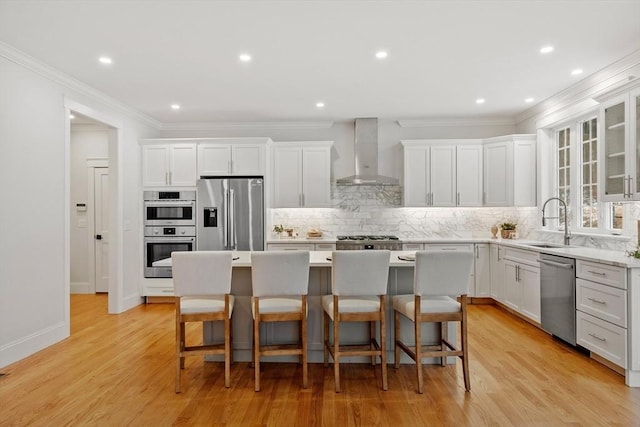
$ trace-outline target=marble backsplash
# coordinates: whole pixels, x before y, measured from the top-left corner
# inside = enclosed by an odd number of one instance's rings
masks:
[[[402,207],[402,192],[400,186],[340,186],[332,185],[332,208],[294,209],[287,208],[271,209],[269,226],[280,224],[293,229],[302,237],[310,227],[320,229],[328,236],[333,237],[342,234],[393,234],[404,240],[430,238],[488,238],[492,235],[490,229],[492,225],[503,222],[517,222],[518,238],[562,243],[563,232],[540,230],[539,210],[535,207],[482,207],[470,208],[458,207],[408,208]],[[634,218],[632,226],[625,228],[625,236],[600,236],[572,234],[572,245],[625,251],[636,247],[637,233],[634,219],[640,217],[640,203],[630,203],[625,208],[625,218]]]

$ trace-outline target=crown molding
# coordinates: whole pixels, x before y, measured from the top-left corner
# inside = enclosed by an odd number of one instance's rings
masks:
[[[122,113],[157,129],[161,129],[161,123],[154,119],[109,96],[45,63],[1,41],[0,42],[0,57],[4,58],[33,72],[53,82],[69,89],[87,96],[101,103]]]
[[[581,102],[591,99],[598,95],[611,90],[615,90],[616,87],[627,84],[631,79],[640,77],[640,49],[639,49],[587,77],[579,82],[555,94],[543,101],[515,116],[515,120],[518,124],[531,119],[538,121],[551,114],[556,114],[561,111]]]
[[[192,131],[226,129],[323,129],[332,128],[334,121],[315,121],[313,122],[210,122],[188,123],[163,123],[160,128],[162,131],[177,130],[188,130]]]
[[[494,118],[443,118],[411,120],[397,120],[398,125],[403,128],[414,128],[437,127],[464,126],[495,126],[514,125],[516,124],[513,118],[509,117],[496,117]]]

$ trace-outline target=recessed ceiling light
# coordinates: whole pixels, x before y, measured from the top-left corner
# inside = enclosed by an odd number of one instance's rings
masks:
[[[479,98],[475,100],[476,104],[481,104],[485,103],[485,99],[483,98]]]
[[[387,58],[388,54],[388,52],[386,51],[379,51],[374,55],[379,59],[383,59]]]
[[[575,70],[571,71],[571,74],[575,76],[575,75],[579,75],[583,73],[583,70],[581,69],[574,69]]]
[[[325,103],[323,102],[317,102],[316,105],[317,108],[323,108],[325,107]]]
[[[249,54],[240,54],[239,57],[240,61],[245,62],[250,62],[252,58],[251,57]]]
[[[99,62],[101,62],[103,64],[112,64],[112,59],[109,57],[103,56],[99,58]]]
[[[554,52],[554,47],[550,45],[546,46],[545,46],[540,49],[540,53],[544,54],[551,53],[553,50]]]
[[[171,107],[174,110],[178,110],[182,107],[178,104],[172,104]]]
[[[530,103],[534,101],[534,98],[530,97],[528,98],[526,98],[525,101],[526,103]]]
[[[75,119],[75,115],[71,114],[69,114],[69,119]]]

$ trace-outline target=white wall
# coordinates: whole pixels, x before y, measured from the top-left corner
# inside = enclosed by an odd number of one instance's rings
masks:
[[[65,113],[65,98],[71,99],[121,123],[122,129],[121,151],[123,160],[115,168],[121,168],[123,179],[122,234],[124,253],[119,255],[123,298],[118,308],[123,309],[140,303],[141,249],[139,212],[140,206],[140,156],[137,138],[156,136],[152,127],[128,115],[126,109],[106,98],[101,99],[99,94],[47,67],[4,46],[0,46],[0,152],[0,180],[3,202],[0,207],[0,368],[69,336],[69,286],[67,274],[69,260],[65,258],[66,229],[65,180],[66,162],[65,135],[68,118]]]
[[[71,152],[70,163],[70,278],[72,293],[86,293],[90,290],[89,285],[90,281],[88,268],[89,262],[88,256],[89,252],[89,220],[88,215],[93,213],[87,210],[81,211],[76,210],[76,204],[82,204],[89,207],[89,185],[87,159],[108,159],[108,130],[94,130],[72,125],[70,137]]]

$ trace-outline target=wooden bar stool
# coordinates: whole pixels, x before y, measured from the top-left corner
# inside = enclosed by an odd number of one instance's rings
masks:
[[[417,251],[414,278],[414,294],[393,296],[395,343],[395,369],[399,368],[401,349],[416,362],[419,394],[423,392],[422,359],[428,357],[441,357],[441,365],[445,365],[447,356],[457,356],[461,358],[466,392],[470,390],[470,383],[468,359],[467,324],[467,296],[473,264],[473,252],[437,252]],[[425,322],[436,322],[440,324],[441,337],[437,345],[421,345],[421,324]],[[414,322],[414,345],[410,346],[400,340],[400,314]],[[461,322],[460,349],[449,342],[447,335],[447,322]],[[459,302],[450,296],[459,296]]]
[[[232,253],[228,251],[212,252],[194,252],[172,252],[173,283],[174,284],[176,317],[176,378],[175,389],[176,393],[180,393],[180,381],[181,371],[184,367],[185,356],[196,355],[223,354],[225,370],[225,387],[230,387],[230,364],[232,360],[232,335],[231,320],[234,304],[234,298],[231,294]],[[224,321],[224,342],[219,344],[186,346],[185,323],[190,322],[206,322],[209,321]]]
[[[387,391],[387,369],[385,343],[386,339],[386,329],[385,312],[390,252],[385,250],[350,250],[346,251],[333,251],[332,256],[332,295],[326,295],[321,298],[324,311],[324,365],[328,367],[328,357],[330,353],[334,363],[335,391],[340,393],[340,357],[345,356],[371,356],[374,365],[377,356],[381,358],[382,382],[382,389]],[[339,327],[341,322],[369,322],[369,342],[365,345],[340,345]],[[375,340],[375,322],[380,322],[380,341]],[[333,321],[333,343],[331,343],[329,333],[330,321]]]
[[[307,298],[309,275],[309,251],[268,251],[266,252],[253,252],[251,256],[253,297],[252,298],[253,330],[254,341],[253,358],[255,373],[255,391],[260,391],[260,356],[298,355],[302,364],[303,376],[303,387],[307,389],[308,383],[307,350]],[[260,322],[283,322],[285,321],[299,321],[299,342],[292,344],[266,345],[260,345]]]

